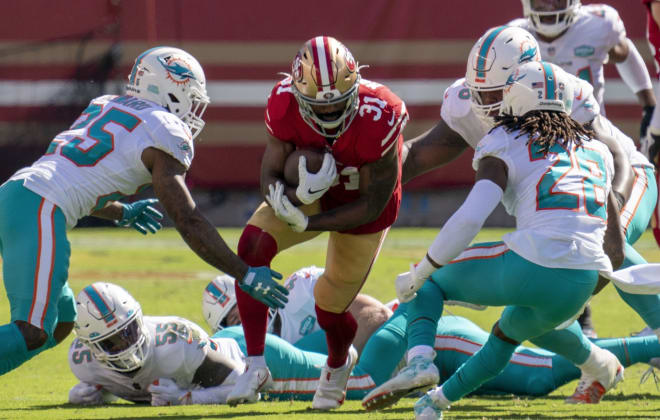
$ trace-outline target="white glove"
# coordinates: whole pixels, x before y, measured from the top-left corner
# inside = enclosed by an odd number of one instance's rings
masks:
[[[158,406],[181,405],[187,405],[192,403],[191,391],[181,389],[174,381],[168,378],[159,378],[148,386],[148,390],[151,394],[151,406]]]
[[[416,297],[416,291],[420,289],[425,282],[427,277],[421,277],[417,271],[415,265],[411,264],[409,272],[402,273],[397,276],[395,283],[396,295],[400,302],[405,303],[410,301]]]
[[[269,187],[269,193],[266,197],[266,199],[274,211],[277,217],[285,222],[296,232],[304,232],[308,224],[308,218],[302,211],[293,205],[284,193],[284,185],[278,181],[275,187],[271,184]]]
[[[69,403],[77,405],[100,405],[104,403],[104,397],[101,385],[95,385],[83,382],[81,382],[72,387],[69,393]]]
[[[303,204],[311,204],[320,198],[330,187],[334,182],[337,175],[335,161],[331,153],[325,153],[321,169],[316,173],[311,173],[307,171],[306,161],[306,157],[301,155],[299,158],[299,164],[298,168],[299,174],[299,183],[295,193],[297,197]]]

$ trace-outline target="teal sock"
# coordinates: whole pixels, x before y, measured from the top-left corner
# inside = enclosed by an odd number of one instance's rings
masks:
[[[559,330],[553,330],[541,336],[529,340],[537,346],[561,355],[576,365],[583,364],[589,356],[591,347],[589,340],[583,334],[577,320],[567,328]]]
[[[407,321],[407,303],[402,303],[388,320],[370,337],[365,346],[359,360],[358,366],[370,375],[374,382],[379,386],[390,378],[393,372],[404,355],[407,347],[406,327]]]
[[[12,323],[0,326],[0,376],[16,368],[26,361],[30,358],[24,338],[16,324]]]
[[[444,300],[444,295],[441,289],[431,280],[427,280],[420,290],[417,293],[417,297],[410,302],[408,308],[408,322],[407,326],[408,338],[408,350],[418,345],[434,346],[437,324],[442,313]]]
[[[485,382],[495,377],[505,368],[517,346],[513,344],[506,342],[491,334],[484,346],[465,362],[442,386],[444,394],[451,402],[456,401],[480,387]]]
[[[615,338],[613,339],[598,339],[594,340],[594,344],[613,353],[625,367],[629,366],[636,363],[647,363],[651,358],[660,357],[660,345],[657,336]]]

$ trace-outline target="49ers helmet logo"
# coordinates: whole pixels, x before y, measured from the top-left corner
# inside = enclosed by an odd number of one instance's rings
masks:
[[[196,78],[189,64],[179,57],[171,56],[161,56],[157,59],[167,71],[167,78],[177,84],[186,84],[192,79],[196,79]]]
[[[293,62],[292,67],[292,76],[294,81],[299,82],[303,79],[302,63],[300,54],[297,54]]]
[[[356,70],[356,64],[355,60],[350,51],[346,48],[344,48],[345,52],[345,56],[346,66],[348,70],[352,73]]]

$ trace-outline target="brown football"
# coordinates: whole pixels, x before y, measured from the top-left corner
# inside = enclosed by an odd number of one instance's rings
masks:
[[[321,169],[324,155],[324,151],[318,149],[306,148],[301,148],[295,150],[289,154],[285,162],[284,173],[284,178],[288,185],[293,186],[297,186],[299,182],[299,175],[298,168],[300,156],[305,156],[307,165],[308,172],[315,173]]]

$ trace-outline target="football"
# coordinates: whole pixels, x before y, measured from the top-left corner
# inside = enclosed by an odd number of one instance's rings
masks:
[[[291,154],[289,154],[285,162],[284,173],[284,178],[288,185],[293,186],[297,186],[299,182],[299,175],[298,168],[300,156],[305,156],[307,165],[308,172],[315,173],[321,169],[325,152],[319,149],[305,148],[295,149]]]

